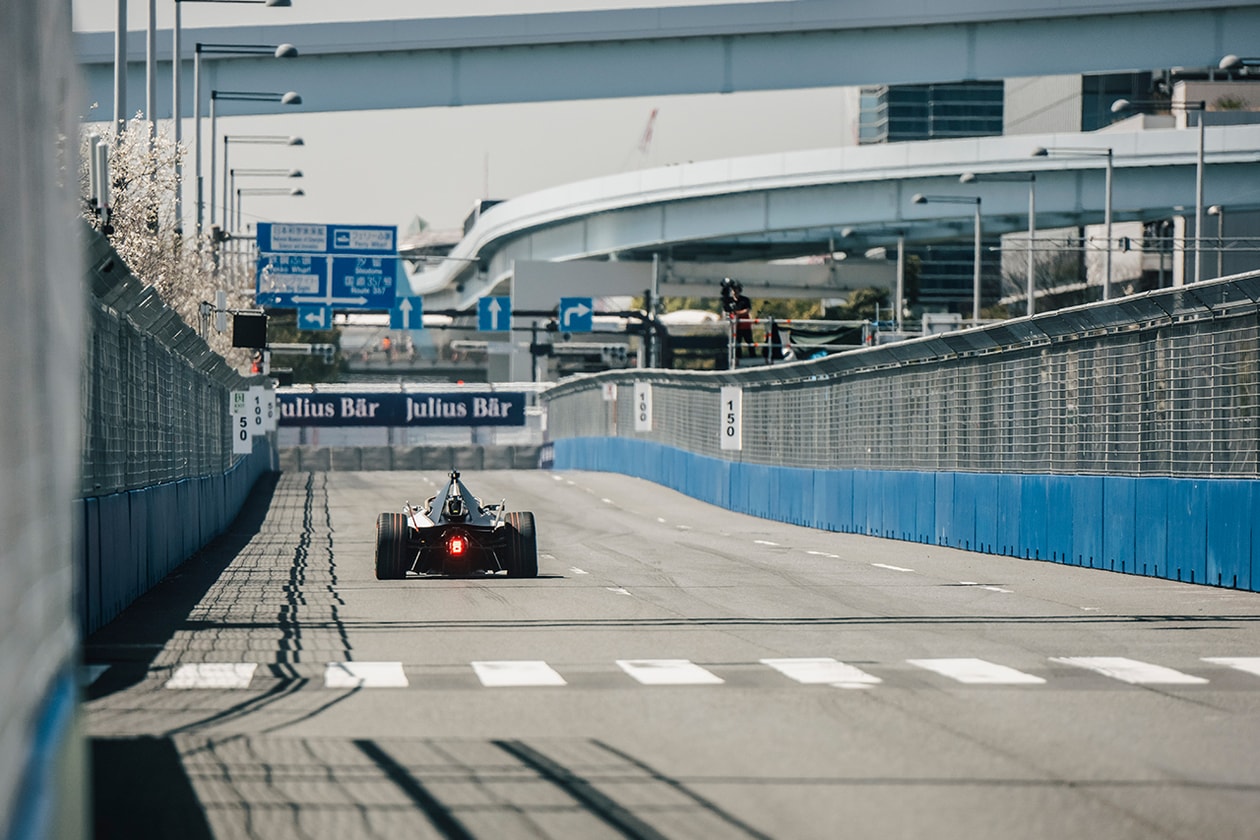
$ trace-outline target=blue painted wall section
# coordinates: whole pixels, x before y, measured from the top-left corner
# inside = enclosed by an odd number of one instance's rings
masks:
[[[257,437],[253,454],[239,459],[228,472],[79,500],[74,508],[82,523],[81,552],[82,585],[78,605],[81,630],[85,635],[99,629],[123,611],[129,604],[226,529],[236,516],[259,476],[274,468],[274,455],[267,440]]]
[[[1245,480],[854,470],[814,470],[725,461],[631,438],[573,438],[554,441],[556,469],[616,472],[643,478],[733,511],[838,532],[870,535],[1197,583],[1257,591],[1254,570],[1260,562],[1260,481]]]

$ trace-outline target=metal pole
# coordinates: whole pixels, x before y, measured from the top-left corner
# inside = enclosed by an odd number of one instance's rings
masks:
[[[124,130],[127,118],[126,113],[127,32],[127,0],[116,0],[115,58],[114,63],[114,99],[113,132],[116,138],[121,136]]]
[[[202,173],[201,112],[201,95],[200,91],[201,63],[201,46],[199,42],[195,45],[194,60],[194,106],[193,110],[194,128],[194,143],[196,222],[196,234],[199,241],[203,230],[203,215],[204,211]]]
[[[228,211],[231,207],[230,195],[232,194],[228,191],[229,161],[228,151],[229,147],[229,135],[225,133],[223,144],[223,193],[222,193],[224,205],[223,220],[223,226],[225,230],[231,230],[231,219]]]
[[[905,239],[904,233],[899,233],[897,241],[897,282],[896,286],[895,317],[896,329],[899,334],[903,328],[903,316],[905,289],[905,261],[904,257]]]
[[[648,325],[650,338],[649,349],[649,368],[656,368],[658,364],[658,352],[656,331],[657,327],[656,309],[659,296],[659,255],[654,252],[652,263],[652,275],[651,300],[649,304],[647,313],[649,321]]]
[[[209,115],[210,121],[209,156],[209,224],[214,227],[216,216],[216,198],[215,191],[216,169],[216,90],[211,90],[210,97]]]
[[[1217,261],[1217,278],[1224,276],[1223,267],[1223,252],[1224,248],[1223,229],[1225,214],[1225,209],[1222,205],[1218,210]]]
[[[975,201],[974,238],[973,302],[973,324],[978,327],[980,323],[981,283],[981,257],[982,253],[981,244],[981,200],[978,196]]]
[[[175,179],[174,210],[176,233],[182,233],[182,151],[179,147],[182,139],[181,76],[181,64],[180,60],[181,50],[180,38],[181,30],[181,11],[180,0],[174,0],[174,10],[172,42],[172,101],[173,135],[176,151],[174,175]]]
[[[1034,262],[1036,227],[1035,219],[1036,215],[1035,192],[1036,181],[1035,174],[1030,174],[1029,179],[1029,217],[1027,263],[1027,315],[1031,318],[1035,313],[1035,281]]]
[[[1199,102],[1198,142],[1196,168],[1196,210],[1194,278],[1196,283],[1200,282],[1202,278],[1201,269],[1203,218],[1204,156],[1206,102]]]
[[[146,115],[149,126],[149,145],[152,152],[156,131],[156,0],[149,0],[147,37],[146,42]]]
[[[1105,276],[1103,290],[1103,301],[1109,300],[1111,295],[1112,277],[1112,195],[1113,173],[1113,150],[1108,147],[1106,161],[1105,233],[1106,239],[1106,259]]]

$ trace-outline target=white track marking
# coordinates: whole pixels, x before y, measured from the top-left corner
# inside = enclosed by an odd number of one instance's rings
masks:
[[[779,544],[776,542],[765,540],[757,539],[759,540],[753,540],[754,544],[766,546],[773,546],[777,547]]]
[[[333,662],[327,664],[324,676],[324,688],[340,689],[363,687],[367,688],[388,687],[407,687],[408,683],[401,662]]]
[[[761,659],[761,663],[802,684],[828,684],[836,687],[849,688],[864,688],[879,684],[882,680],[855,667],[828,657],[818,658],[793,658]]]
[[[1005,593],[1009,594],[1014,591],[997,586],[982,586],[978,588],[1001,593]]]
[[[626,589],[619,587],[606,587],[607,590],[616,594],[625,595],[631,595]]]
[[[601,501],[606,504],[613,505],[614,503],[611,499],[607,498],[602,498]]]
[[[932,671],[965,684],[1022,684],[1029,685],[1046,683],[1044,679],[1009,667],[974,658],[946,658],[942,659],[914,659],[906,660],[909,664]]]
[[[826,552],[813,550],[807,550],[806,553],[810,555],[817,556],[825,557],[835,559],[839,559],[839,555],[834,554]]]
[[[1092,670],[1105,676],[1135,685],[1154,684],[1204,684],[1209,682],[1207,679],[1187,674],[1168,668],[1124,657],[1052,657],[1052,661]]]
[[[482,684],[488,687],[556,686],[562,686],[567,684],[561,675],[543,661],[521,661],[472,661],[472,666]]]
[[[871,563],[872,566],[889,570],[901,572],[914,572],[913,569],[880,563]]]
[[[723,684],[724,680],[701,667],[687,660],[667,660],[617,660],[617,665],[637,681],[645,685],[706,685]]]
[[[1260,657],[1205,657],[1203,661],[1215,664],[1222,665],[1254,675],[1260,676]]]
[[[687,531],[692,530],[691,526],[685,525],[677,525],[676,528],[681,531]]]
[[[109,669],[110,665],[94,664],[82,666],[80,670],[80,683],[83,688],[91,685],[105,673]]]
[[[193,663],[179,666],[164,687],[168,689],[247,689],[257,667],[257,663]]]
[[[564,480],[562,476],[554,474],[550,476],[553,480],[558,481],[562,481]]]
[[[657,519],[658,523],[663,524],[667,524],[667,520],[661,517],[657,517]]]
[[[585,575],[589,573],[581,569],[575,567],[571,567],[570,570],[573,574],[578,575]]]

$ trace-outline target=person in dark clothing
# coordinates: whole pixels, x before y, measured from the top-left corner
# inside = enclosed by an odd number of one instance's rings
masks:
[[[742,292],[742,284],[727,277],[722,284],[722,308],[728,319],[734,323],[735,337],[737,356],[743,357],[742,345],[747,344],[749,358],[754,355],[754,343],[752,333],[751,302]]]

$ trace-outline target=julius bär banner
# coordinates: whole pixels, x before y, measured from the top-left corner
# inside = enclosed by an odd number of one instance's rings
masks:
[[[278,394],[281,426],[385,426],[389,427],[422,426],[524,426],[526,394],[517,392],[415,393],[340,393]]]

